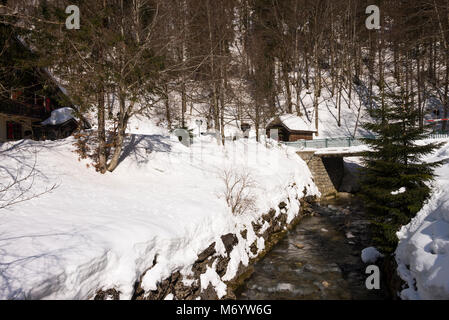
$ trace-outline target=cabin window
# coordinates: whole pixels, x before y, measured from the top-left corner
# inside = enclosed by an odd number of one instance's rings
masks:
[[[8,140],[18,140],[22,139],[22,125],[19,123],[18,123],[11,121],[7,121],[6,126],[6,131],[7,129],[6,135]]]

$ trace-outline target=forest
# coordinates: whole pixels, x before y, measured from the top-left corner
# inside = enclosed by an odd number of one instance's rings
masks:
[[[0,299],[365,299],[448,299],[449,205],[449,0],[0,0],[0,241]],[[378,271],[376,285],[367,286],[369,266]]]
[[[384,106],[387,95],[400,91],[405,101],[418,111],[420,126],[424,128],[426,115],[433,112],[434,118],[447,119],[449,110],[449,0],[408,1],[311,0],[164,0],[42,1],[8,0],[0,8],[1,22],[10,27],[3,37],[19,36],[37,54],[29,62],[17,61],[16,68],[24,68],[32,64],[47,68],[70,93],[70,97],[80,113],[93,112],[98,125],[97,140],[97,169],[102,172],[115,170],[122,150],[125,131],[130,118],[138,114],[159,115],[169,129],[186,127],[186,115],[194,113],[206,120],[207,128],[215,129],[225,144],[225,125],[237,121],[250,122],[259,138],[259,133],[273,116],[289,112],[308,119],[319,133],[319,107],[321,91],[326,87],[336,99],[337,123],[341,125],[341,104],[345,102],[359,114],[362,105],[351,105],[356,85],[365,88],[368,105]],[[65,10],[70,5],[78,6],[80,15],[80,29],[67,29],[65,21],[69,17]],[[380,13],[380,28],[367,28],[367,7],[376,5]],[[300,94],[305,91],[313,100],[313,115],[306,111]],[[437,106],[431,110],[425,107],[429,98],[437,99]],[[442,121],[441,130],[447,130],[447,121]],[[3,68],[2,72],[9,73],[11,69]]]

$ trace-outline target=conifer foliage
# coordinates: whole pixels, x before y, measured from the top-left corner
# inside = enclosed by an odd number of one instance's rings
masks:
[[[429,183],[434,179],[434,169],[439,166],[440,162],[429,163],[422,161],[422,157],[430,153],[442,145],[423,142],[425,138],[425,128],[420,130],[419,121],[419,110],[411,106],[409,97],[402,93],[388,95],[386,101],[382,107],[372,108],[369,112],[373,120],[363,126],[374,133],[375,137],[364,139],[371,149],[364,156],[365,170],[362,179],[361,193],[365,201],[366,208],[372,217],[373,237],[378,247],[385,252],[391,252],[397,245],[396,233],[401,226],[406,224],[414,217],[430,194]]]

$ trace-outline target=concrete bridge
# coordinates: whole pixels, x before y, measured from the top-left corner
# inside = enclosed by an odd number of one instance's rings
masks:
[[[345,148],[310,150],[297,151],[297,153],[307,164],[312,174],[316,184],[323,197],[337,194],[342,183],[345,173],[343,157],[353,157],[362,156],[365,148],[356,147],[358,148]]]

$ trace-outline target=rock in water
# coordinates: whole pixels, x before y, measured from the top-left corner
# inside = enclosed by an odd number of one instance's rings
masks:
[[[346,238],[350,239],[355,237],[351,232],[347,232],[346,234]]]
[[[304,247],[305,246],[299,243],[295,243],[294,246],[295,246],[299,249],[303,249]]]
[[[361,258],[364,263],[374,263],[376,262],[378,258],[385,256],[379,252],[375,247],[368,247],[364,249],[363,249],[361,253]]]

